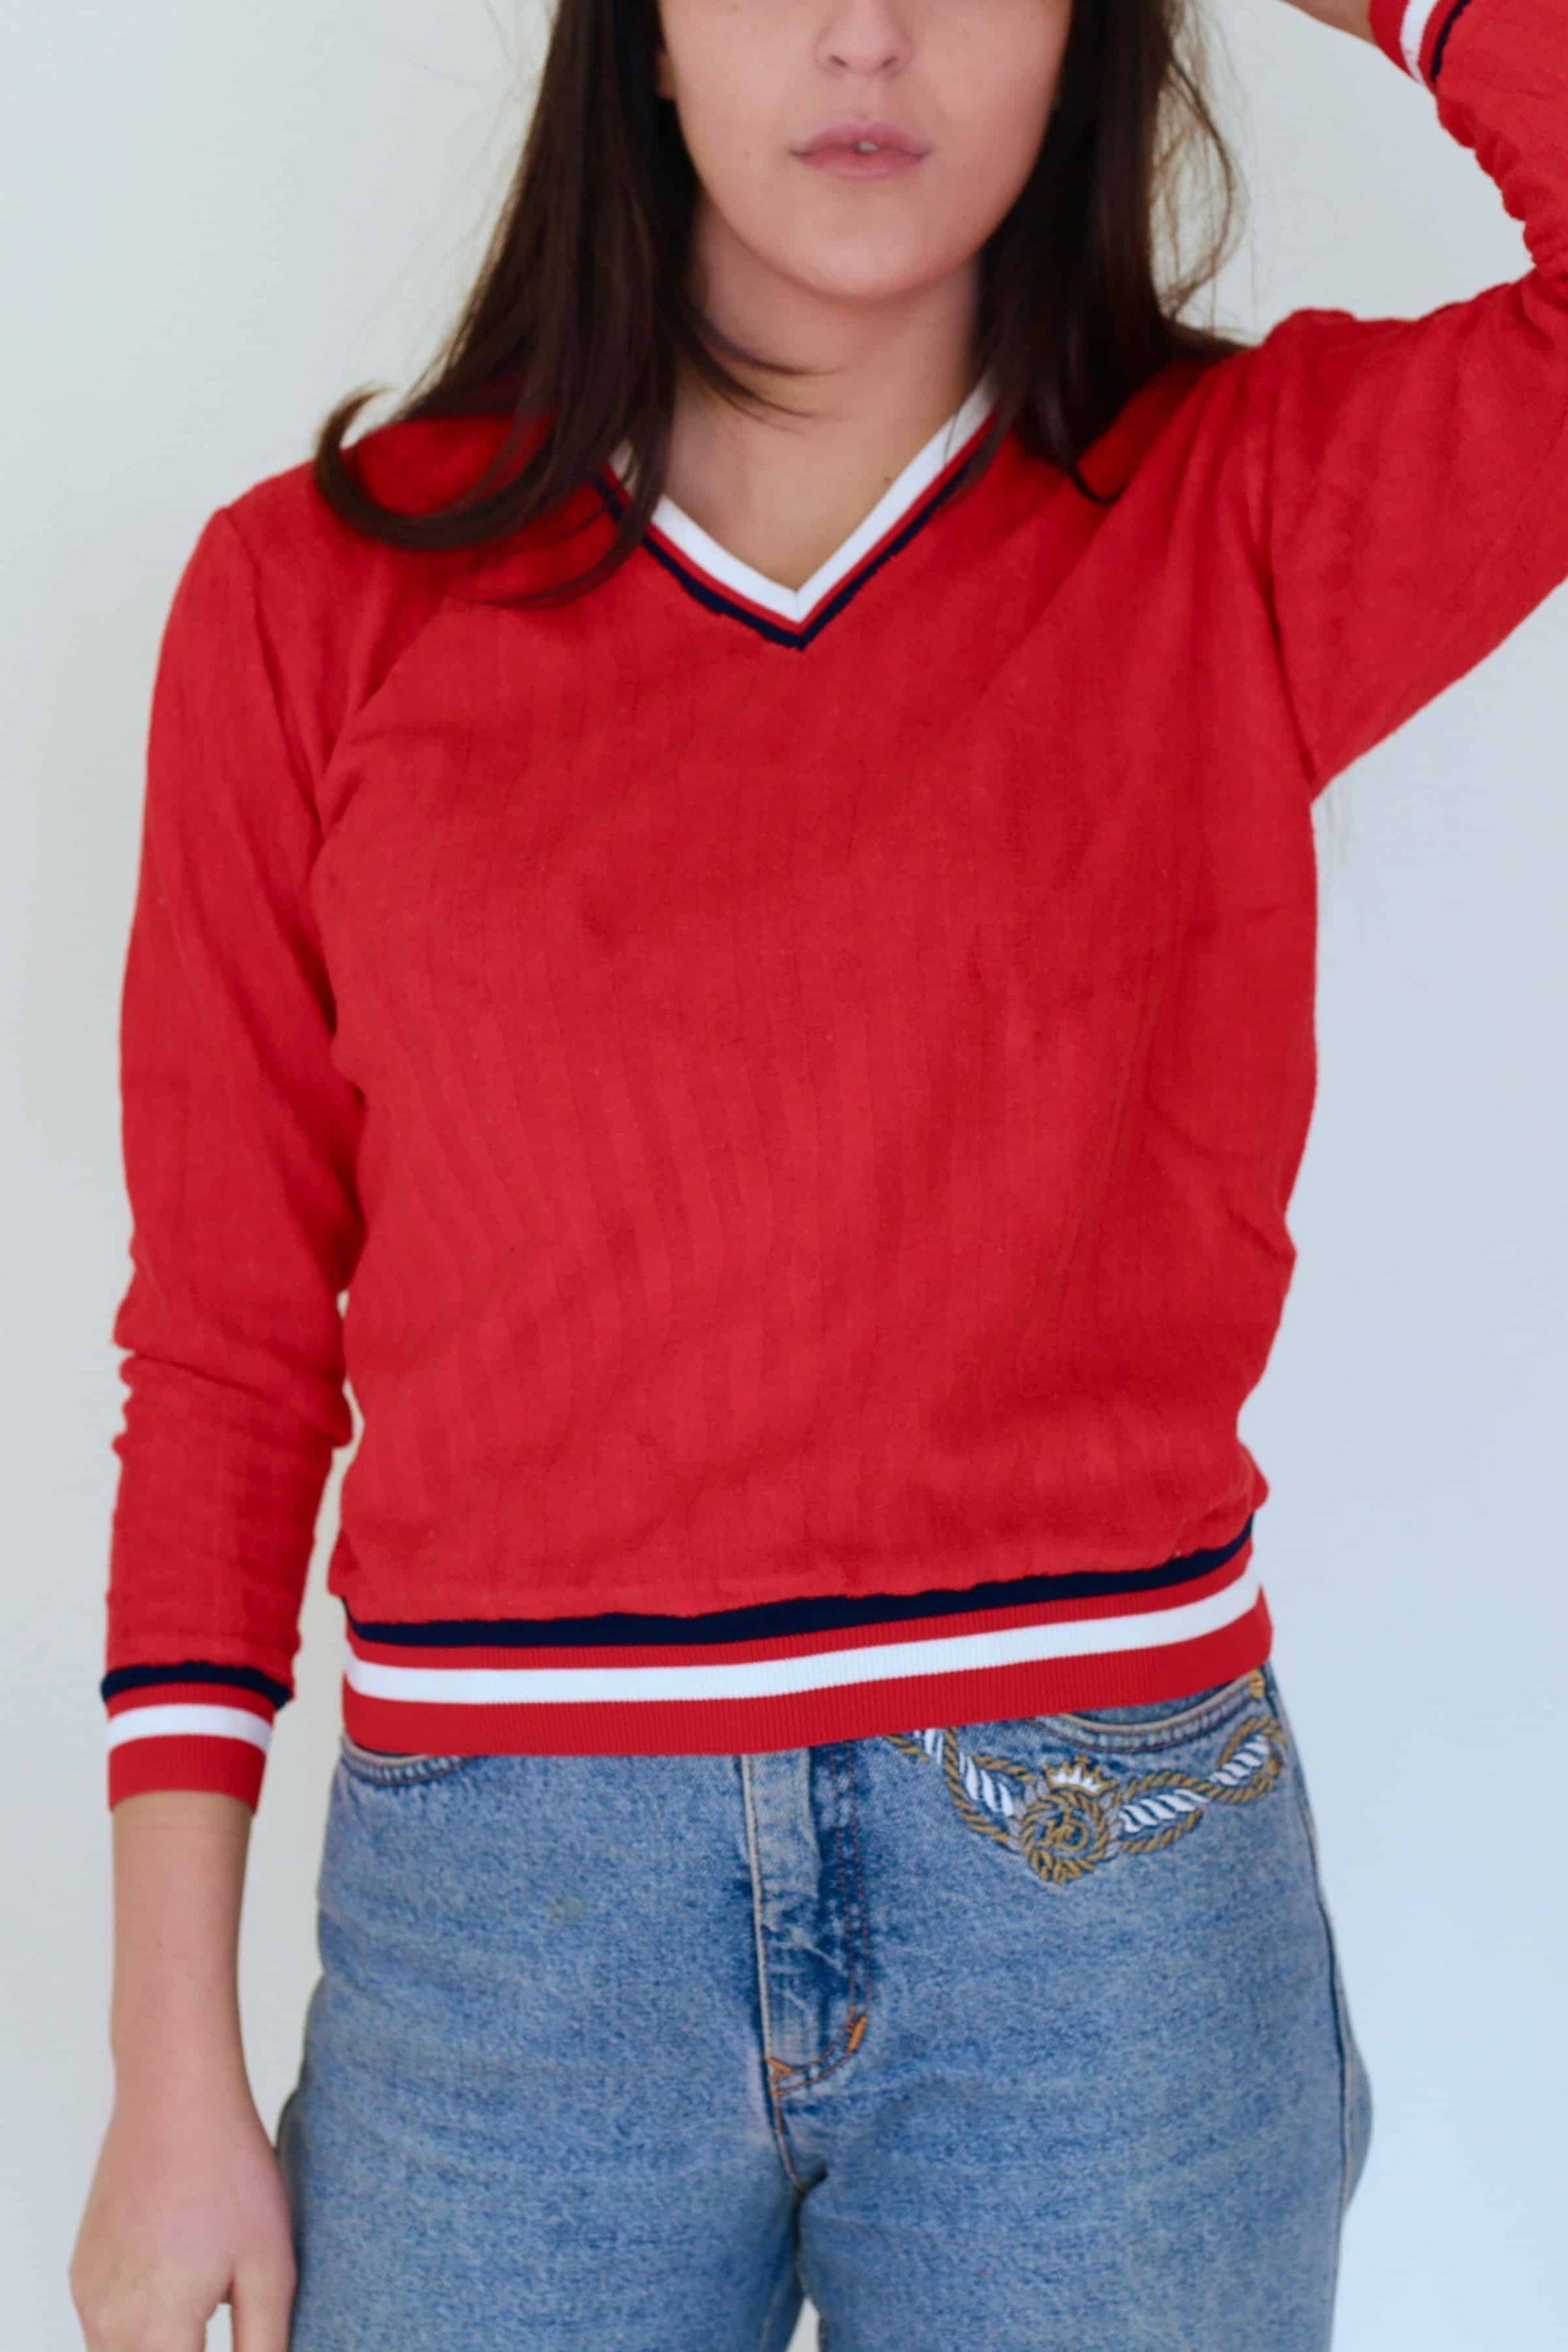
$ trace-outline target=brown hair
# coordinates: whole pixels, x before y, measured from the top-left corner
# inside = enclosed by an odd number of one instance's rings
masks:
[[[698,184],[672,104],[655,94],[658,0],[560,0],[525,148],[479,278],[442,352],[389,422],[488,413],[513,420],[480,478],[454,501],[415,515],[384,506],[363,484],[344,438],[372,392],[349,395],[320,430],[313,478],[331,508],[358,531],[405,549],[478,547],[542,520],[596,477],[623,442],[636,456],[636,481],[612,547],[567,593],[604,579],[636,546],[663,489],[678,380],[684,369],[739,405],[776,406],[725,366],[723,341],[691,305],[685,262]],[[1031,176],[983,251],[977,362],[997,393],[996,420],[972,461],[976,472],[1012,426],[1028,450],[1065,468],[1088,497],[1078,460],[1142,383],[1176,358],[1218,358],[1237,343],[1180,317],[1225,259],[1237,210],[1238,179],[1202,88],[1193,0],[1076,0],[1053,113]],[[1220,208],[1197,259],[1162,283],[1159,248],[1179,247],[1181,174],[1194,157],[1218,184]]]

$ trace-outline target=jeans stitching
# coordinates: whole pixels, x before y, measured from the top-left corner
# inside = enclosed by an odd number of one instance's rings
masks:
[[[840,1773],[850,1762],[843,1748],[836,1744],[826,1751],[827,1769],[834,1781],[834,1835],[838,1868],[838,1881],[846,1895],[846,1962],[847,2017],[845,2025],[813,2059],[797,2065],[782,2061],[770,2061],[779,2093],[814,2087],[846,2062],[859,2045],[868,2019],[868,1937],[862,1949],[863,1885],[847,1869],[843,1832],[844,1805],[840,1792]],[[858,2001],[862,1968],[868,1990],[865,2001]],[[850,1810],[858,1850],[858,1829],[851,1790]]]
[[[1341,2187],[1336,2217],[1335,2274],[1344,2219],[1352,2195],[1351,2096],[1352,2070],[1351,2047],[1352,2038],[1333,1924],[1324,1887],[1316,1827],[1298,1748],[1291,1734],[1294,1769],[1290,1778],[1296,1811],[1304,1831],[1310,1857],[1315,1898],[1323,1932],[1330,1988],[1330,2001],[1339,2065],[1340,2147]],[[1278,1711],[1289,1727],[1275,1678],[1270,1671],[1271,1693]]]
[[[1217,1688],[1212,1696],[1163,1717],[1128,1722],[1099,1720],[1093,1714],[1079,1715],[1067,1711],[1025,1718],[1033,1727],[1061,1736],[1092,1737],[1099,1744],[1129,1753],[1157,1751],[1162,1746],[1181,1744],[1218,1727],[1263,1694],[1262,1669],[1253,1668]]]
[[[857,2032],[852,2047],[858,2048],[868,2021],[874,1983],[869,1906],[860,1832],[854,1750],[847,1751],[847,1784],[848,1789],[850,1832],[854,1856],[855,1911],[855,1932],[860,1945],[863,1993],[858,2017],[863,2021],[861,2031]]]
[[[838,1882],[845,1894],[846,1924],[845,1936],[847,2016],[845,2025],[810,2061],[796,2064],[778,2059],[769,2059],[770,2073],[778,2094],[812,2088],[842,2065],[858,2049],[868,2025],[871,1981],[868,1916],[852,1779],[853,1759],[843,1743],[827,1748],[826,1762],[834,1782],[834,1835],[838,1864]],[[847,1865],[844,1839],[844,1813],[847,1811],[855,1852],[854,1873]],[[841,1787],[848,1789],[847,1803],[841,1793]]]
[[[799,2286],[804,2295],[804,2284],[800,2279],[794,2242],[795,2215],[801,2200],[798,2192],[792,2207],[791,2221],[792,2238],[788,2262],[774,2283],[769,2295],[758,2340],[758,2352],[771,2352],[774,2342],[774,2323],[776,2315],[786,2305],[793,2289]]]
[[[778,2075],[787,2063],[773,2054],[771,2011],[768,1990],[765,1930],[762,1912],[760,1843],[758,1840],[749,1758],[744,1753],[738,1757],[748,1857],[763,2063],[764,2091],[773,2134],[785,2177],[798,2191],[804,2186],[795,2169],[787,2142],[784,2115],[778,2100]]]
[[[845,1898],[847,2020],[844,2034],[849,2050],[858,2047],[869,2005],[869,1957],[863,1874],[859,1848],[853,1752],[846,1744],[835,1750],[836,1801],[835,1834],[838,1855],[840,1886]],[[847,1818],[849,1834],[848,1845],[844,1833]]]
[[[1346,2027],[1333,1930],[1321,1882],[1321,1862],[1314,1823],[1298,1759],[1298,1769],[1292,1776],[1292,1792],[1310,1853],[1315,1902],[1322,1929],[1331,2017],[1337,2053],[1339,2084],[1340,2193],[1338,2200],[1338,2220],[1342,2223],[1350,2196],[1350,2073]]]
[[[363,1784],[382,1787],[396,1787],[427,1783],[452,1778],[482,1759],[475,1756],[412,1756],[380,1762],[363,1752],[340,1744],[340,1758],[346,1774]]]

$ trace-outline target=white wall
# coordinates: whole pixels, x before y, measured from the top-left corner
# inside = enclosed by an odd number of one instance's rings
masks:
[[[0,314],[7,324],[0,473],[7,559],[0,573],[0,955],[7,1047],[0,1075],[0,1163],[5,1171],[3,1598],[11,1629],[0,1855],[8,1918],[0,1977],[0,2264],[8,2340],[49,2352],[77,2344],[64,2268],[105,2106],[106,1832],[96,1679],[119,1384],[106,1333],[126,1273],[114,1073],[115,1001],[132,885],[145,703],[157,635],[177,572],[205,515],[261,474],[299,458],[319,414],[349,384],[408,376],[461,285],[521,126],[542,28],[536,0],[271,0],[270,6],[54,0],[9,24],[0,107]],[[1379,2104],[1373,2154],[1346,2234],[1341,2352],[1557,2342],[1568,1921],[1553,1720],[1566,1662],[1561,1431],[1568,1391],[1564,1071],[1568,599],[1560,594],[1498,654],[1335,786],[1325,805],[1321,1106],[1293,1218],[1302,1258],[1280,1345],[1247,1427],[1275,1488],[1259,1529],[1282,1675],[1304,1748],[1352,1995]],[[1224,314],[1250,328],[1303,302],[1405,313],[1518,273],[1524,249],[1489,183],[1437,128],[1429,100],[1373,52],[1262,0],[1222,0],[1253,201],[1253,235],[1224,287]],[[264,2113],[289,2087],[313,1962],[311,1895],[333,1735],[338,1617],[319,1591],[335,1486],[309,1608],[300,1702],[284,1716],[257,1832],[244,1955],[249,2046]]]

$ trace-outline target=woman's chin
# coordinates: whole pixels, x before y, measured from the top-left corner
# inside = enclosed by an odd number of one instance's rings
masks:
[[[818,247],[796,268],[785,267],[783,273],[805,294],[846,306],[871,308],[912,299],[940,282],[956,265],[952,253],[933,254],[901,247],[895,252],[868,248],[862,244],[841,252]]]

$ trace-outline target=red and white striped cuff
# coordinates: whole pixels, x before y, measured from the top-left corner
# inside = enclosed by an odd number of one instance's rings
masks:
[[[254,1669],[189,1660],[175,1664],[122,1667],[107,1675],[100,1688],[108,1711],[108,1801],[110,1810],[125,1797],[161,1790],[192,1790],[232,1795],[254,1809],[258,1807],[276,1712],[290,1695],[288,1686]]]
[[[1370,0],[1370,27],[1378,45],[1396,66],[1429,89],[1435,88],[1451,26],[1471,0]]]

